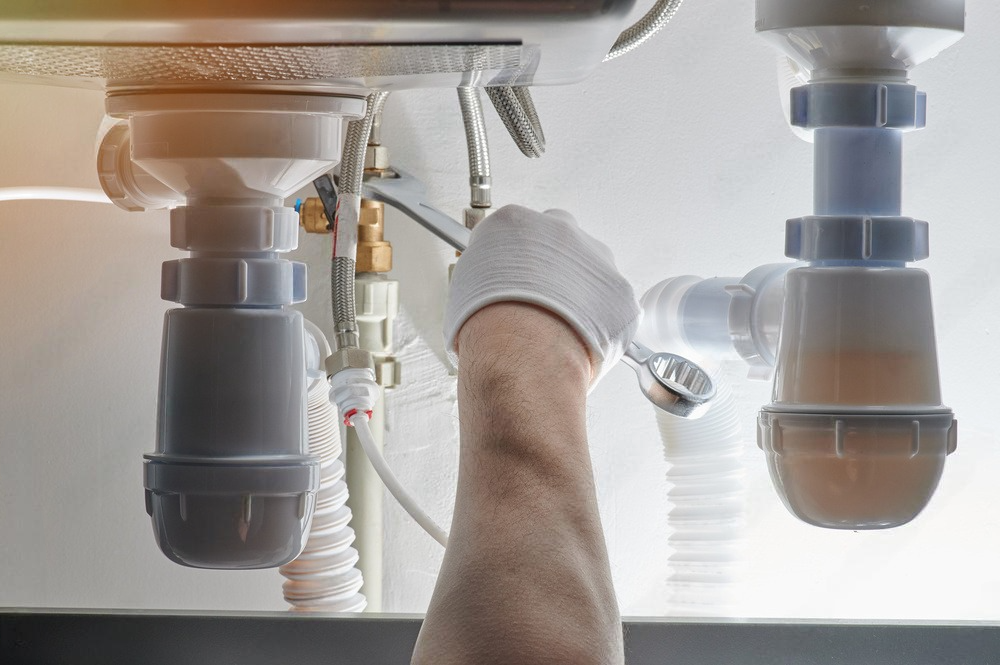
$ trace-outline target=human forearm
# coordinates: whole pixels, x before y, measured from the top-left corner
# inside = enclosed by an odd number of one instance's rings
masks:
[[[462,443],[458,494],[449,547],[414,659],[415,663],[615,663],[621,661],[621,632],[597,508],[585,428],[585,402],[592,366],[578,336],[557,316],[523,303],[490,306],[469,319],[460,334],[459,408],[462,420]]]
[[[458,491],[449,545],[413,660],[420,664],[615,664],[623,662],[622,634],[597,507],[585,425],[585,404],[587,389],[617,362],[638,327],[640,311],[629,282],[617,271],[611,250],[584,232],[568,212],[556,210],[539,213],[517,206],[505,206],[478,224],[454,272],[443,324],[449,352],[459,360],[459,408],[462,438]]]

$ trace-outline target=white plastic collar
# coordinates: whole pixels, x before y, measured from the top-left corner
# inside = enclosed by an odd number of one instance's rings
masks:
[[[366,368],[347,368],[330,377],[330,399],[337,405],[346,424],[350,427],[349,418],[358,412],[370,415],[380,395],[380,390],[375,378],[373,370]]]

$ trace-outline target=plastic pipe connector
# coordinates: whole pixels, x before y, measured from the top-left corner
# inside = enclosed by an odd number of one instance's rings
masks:
[[[97,170],[102,188],[113,204],[127,211],[137,212],[170,208],[183,203],[184,197],[157,179],[132,161],[130,131],[127,123],[122,122],[113,126],[105,135],[100,144],[98,152]]]
[[[901,215],[902,185],[902,131],[882,128],[853,128],[824,128],[815,130],[814,138],[814,214],[819,215],[861,215],[895,217]]]
[[[783,301],[783,277],[794,264],[772,264],[758,267],[745,276],[704,279],[688,276],[669,279],[651,288],[642,298],[643,320],[637,337],[652,349],[691,349],[698,355],[717,357],[737,355],[750,365],[750,375],[754,378],[769,378],[774,362]]]

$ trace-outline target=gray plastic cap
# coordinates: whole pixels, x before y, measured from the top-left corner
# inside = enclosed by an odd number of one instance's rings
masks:
[[[151,516],[158,546],[172,561],[193,567],[239,569],[279,566],[295,558],[304,546],[319,480],[319,461],[307,452],[305,337],[301,313],[278,309],[183,308],[171,310],[165,315],[156,451],[145,457],[146,510]]]
[[[898,526],[913,520],[928,503],[940,480],[946,456],[956,449],[957,425],[951,410],[943,408],[909,413],[873,409],[848,412],[816,413],[763,409],[758,417],[758,445],[766,454],[769,471],[776,490],[789,511],[803,521],[821,527],[839,529],[878,529]]]
[[[305,544],[320,478],[319,460],[306,456],[285,456],[238,462],[223,458],[199,458],[151,454],[145,456],[144,473],[147,513],[152,517],[156,542],[170,560],[183,565],[201,568],[252,569],[282,565],[297,557]]]

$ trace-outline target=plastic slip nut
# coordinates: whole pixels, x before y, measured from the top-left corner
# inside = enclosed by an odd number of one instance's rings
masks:
[[[280,306],[303,302],[306,297],[306,264],[284,260],[265,259],[215,258],[191,258],[165,262],[161,274],[161,297],[165,300],[187,305],[248,306]]]

